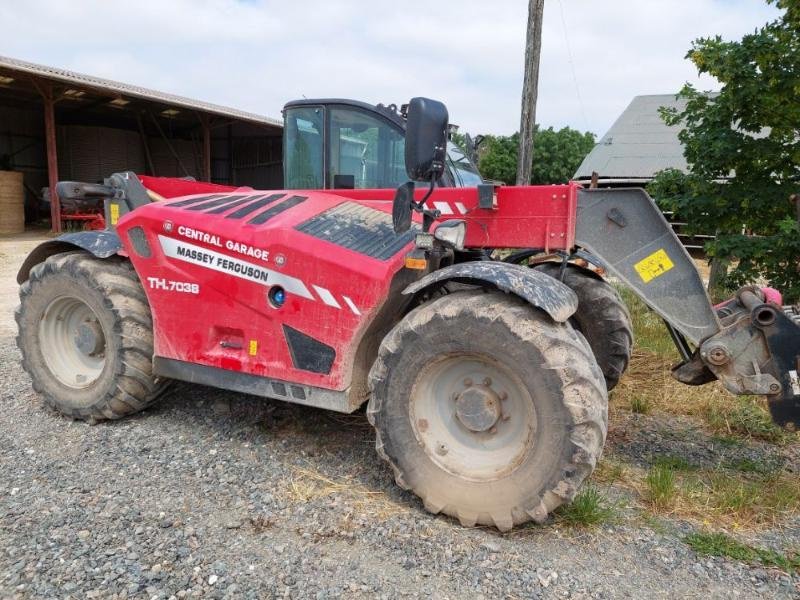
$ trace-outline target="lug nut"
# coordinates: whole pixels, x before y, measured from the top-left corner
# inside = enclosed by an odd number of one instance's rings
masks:
[[[777,392],[780,391],[781,388],[779,384],[778,384],[775,383],[771,384],[769,389],[773,392]]]
[[[508,395],[506,391],[503,391],[498,394],[498,395],[501,401],[505,401],[508,397]]]
[[[488,387],[491,386],[492,382],[492,379],[489,377],[487,377],[483,379],[483,384]]]
[[[493,426],[489,431],[490,434],[494,434],[498,431],[497,430],[496,426]]]
[[[436,451],[437,453],[438,454],[442,456],[446,455],[448,451],[447,447],[443,444],[439,444]]]
[[[463,379],[463,383],[465,387],[470,387],[474,384],[473,383],[472,379],[468,378]]]
[[[505,421],[511,420],[510,419],[510,414],[506,414],[502,416],[502,420]]]

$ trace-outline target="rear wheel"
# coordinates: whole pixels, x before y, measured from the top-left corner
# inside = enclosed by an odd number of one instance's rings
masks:
[[[615,387],[628,365],[633,347],[633,335],[629,311],[617,292],[610,284],[575,267],[568,265],[564,273],[563,282],[575,292],[578,298],[578,309],[571,318],[572,323],[586,338],[604,375],[609,392]],[[558,279],[561,275],[561,265],[556,263],[542,263],[534,268]]]
[[[370,375],[371,396],[367,415],[377,431],[376,448],[392,467],[398,484],[421,497],[427,510],[457,517],[465,525],[493,525],[502,530],[532,519],[541,523],[554,508],[572,499],[583,480],[591,473],[602,450],[607,428],[607,396],[601,372],[583,339],[569,324],[559,324],[515,296],[481,291],[457,292],[437,299],[412,311],[385,337]]]
[[[155,400],[166,385],[152,374],[153,338],[150,310],[138,279],[129,263],[115,258],[101,260],[81,252],[56,254],[32,269],[29,280],[20,287],[20,304],[15,314],[19,331],[17,342],[23,356],[23,367],[31,377],[34,389],[53,407],[70,417],[91,421],[119,418],[143,409]]]

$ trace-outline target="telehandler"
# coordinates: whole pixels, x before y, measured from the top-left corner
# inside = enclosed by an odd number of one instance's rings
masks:
[[[58,195],[103,195],[112,229],[66,235],[35,248],[18,273],[21,303],[16,313],[24,368],[44,400],[67,416],[92,422],[130,415],[154,402],[172,378],[348,413],[366,404],[379,455],[391,465],[398,484],[420,496],[427,510],[456,517],[463,525],[492,525],[503,531],[530,520],[543,523],[552,510],[573,498],[601,455],[607,429],[607,393],[626,366],[631,344],[629,317],[615,292],[596,272],[574,265],[574,256],[588,257],[618,279],[663,318],[683,358],[673,376],[691,386],[718,380],[733,394],[765,394],[776,422],[795,425],[800,415],[800,328],[757,287],[744,288],[722,307],[713,308],[692,261],[653,202],[642,189],[586,189],[577,184],[513,187],[482,184],[446,188],[448,112],[441,102],[415,97],[402,112],[405,134],[391,146],[411,180],[395,189],[361,189],[349,176],[330,186],[339,173],[327,169],[331,161],[309,149],[288,149],[308,164],[296,172],[297,185],[330,189],[240,190],[197,193],[157,202],[142,199],[141,181],[129,174],[116,174],[105,187],[63,181]],[[536,254],[560,257],[561,263],[527,266],[512,263]],[[356,151],[349,155],[366,182],[374,165]],[[318,101],[320,131],[329,126],[333,110]],[[497,249],[518,249],[506,262],[495,258]],[[323,165],[322,180],[307,179],[315,164]]]

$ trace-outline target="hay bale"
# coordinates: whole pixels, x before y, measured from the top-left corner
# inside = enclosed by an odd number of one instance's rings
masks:
[[[24,199],[23,176],[22,172],[6,171],[0,171],[0,235],[5,234],[14,234],[23,232],[25,219],[24,210]]]

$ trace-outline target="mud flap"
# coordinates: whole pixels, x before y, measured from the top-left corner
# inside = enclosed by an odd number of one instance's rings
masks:
[[[52,255],[78,249],[83,250],[98,258],[107,258],[118,253],[122,248],[121,241],[115,231],[103,230],[71,233],[65,234],[55,239],[44,242],[36,247],[26,258],[19,270],[17,276],[17,283],[21,284],[28,279],[31,269],[36,265],[42,262]]]
[[[475,285],[488,284],[502,291],[514,294],[547,313],[555,322],[566,322],[577,309],[578,301],[576,294],[566,285],[548,275],[527,267],[495,261],[473,261],[455,264],[435,271],[410,285],[404,290],[402,294],[416,294],[430,288],[435,288],[449,281]]]

